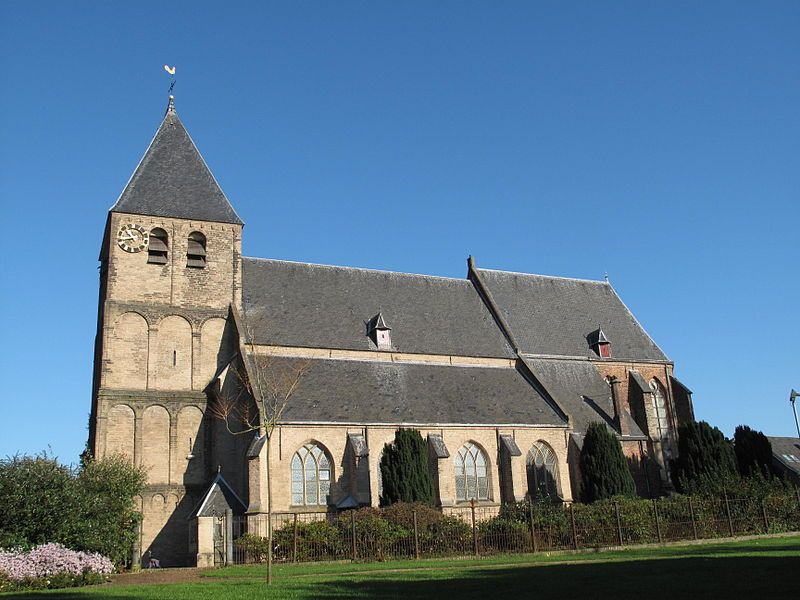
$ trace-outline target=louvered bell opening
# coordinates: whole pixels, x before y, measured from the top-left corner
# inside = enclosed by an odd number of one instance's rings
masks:
[[[162,265],[167,264],[167,251],[157,251],[150,249],[148,253],[148,257],[147,264],[155,264]]]
[[[168,248],[165,240],[151,234],[148,247],[151,252],[167,252]]]
[[[187,255],[199,256],[206,257],[206,251],[204,245],[200,242],[195,240],[189,239],[188,244]]]
[[[187,254],[187,267],[196,268],[204,268],[206,265],[206,259],[205,254],[199,255]]]

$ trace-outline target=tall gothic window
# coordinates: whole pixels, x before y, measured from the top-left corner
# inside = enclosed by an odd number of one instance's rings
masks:
[[[488,462],[483,451],[474,444],[470,442],[461,447],[454,458],[456,495],[457,501],[481,500],[489,500]]]
[[[206,267],[206,237],[201,232],[193,231],[188,235],[187,256],[187,267],[202,268]]]
[[[541,441],[534,443],[527,456],[527,470],[528,490],[531,498],[546,498],[557,499],[559,495],[557,459],[555,453],[549,445]]]
[[[330,491],[331,475],[331,462],[322,448],[314,443],[309,443],[300,448],[294,455],[291,462],[291,478],[292,504],[296,506],[327,506]]]
[[[662,442],[665,454],[669,454],[670,450],[670,439],[669,424],[666,405],[666,397],[663,387],[657,380],[653,379],[649,384],[652,391],[652,400],[656,418],[657,436]]]

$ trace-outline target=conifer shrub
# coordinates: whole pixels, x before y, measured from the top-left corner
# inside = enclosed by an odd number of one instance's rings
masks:
[[[432,505],[434,500],[433,482],[428,463],[428,451],[426,442],[417,430],[400,428],[396,431],[394,443],[385,445],[380,465],[383,487],[383,493],[381,499],[382,505],[389,505],[399,502],[419,502]]]
[[[618,440],[614,434],[610,432],[606,426],[600,423],[591,423],[587,429],[580,455],[580,463],[583,501],[589,503],[618,496],[634,497],[636,493],[635,486],[629,467]]]
[[[772,449],[770,441],[762,432],[754,430],[745,425],[736,426],[734,437],[734,448],[739,474],[743,477],[750,477],[756,475],[770,478],[773,472],[772,465]]]
[[[671,462],[672,479],[678,490],[683,493],[694,494],[719,495],[737,486],[738,478],[735,454],[732,445],[718,428],[712,426],[704,421],[693,421],[678,428],[678,457]]]

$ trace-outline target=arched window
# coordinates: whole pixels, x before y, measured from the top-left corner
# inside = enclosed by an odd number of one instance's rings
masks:
[[[313,443],[309,443],[300,448],[294,455],[291,462],[291,478],[292,504],[296,506],[323,506],[327,505],[330,492],[331,474],[331,463],[324,450],[319,446]]]
[[[534,443],[527,456],[527,470],[528,490],[531,498],[546,498],[557,499],[559,494],[557,458],[551,447],[545,443],[540,441]]]
[[[660,440],[664,459],[668,461],[672,456],[672,444],[669,427],[669,422],[666,403],[666,395],[663,387],[658,380],[654,379],[649,384],[652,391],[652,401],[656,419],[656,438]]]
[[[669,442],[669,425],[666,405],[665,394],[662,386],[657,380],[653,379],[649,384],[652,391],[652,400],[656,418],[657,438],[665,442]]]
[[[483,451],[474,444],[470,442],[461,447],[454,458],[456,495],[457,501],[481,500],[489,500],[488,462]]]
[[[149,234],[148,255],[148,263],[162,265],[168,263],[168,235],[166,231],[160,228],[153,228]]]
[[[206,265],[206,238],[202,233],[195,231],[188,235],[187,260],[187,267],[200,268],[204,268]]]

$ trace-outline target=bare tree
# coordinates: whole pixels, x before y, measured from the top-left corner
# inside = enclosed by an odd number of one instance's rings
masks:
[[[310,361],[295,358],[277,357],[256,346],[252,341],[253,337],[248,329],[247,342],[240,344],[240,354],[229,363],[224,383],[219,388],[209,410],[212,416],[224,422],[227,430],[235,436],[255,432],[260,436],[265,436],[265,474],[267,487],[268,553],[267,558],[268,568],[267,583],[272,584],[273,542],[271,466],[271,445],[273,433],[301,380],[310,368]]]

